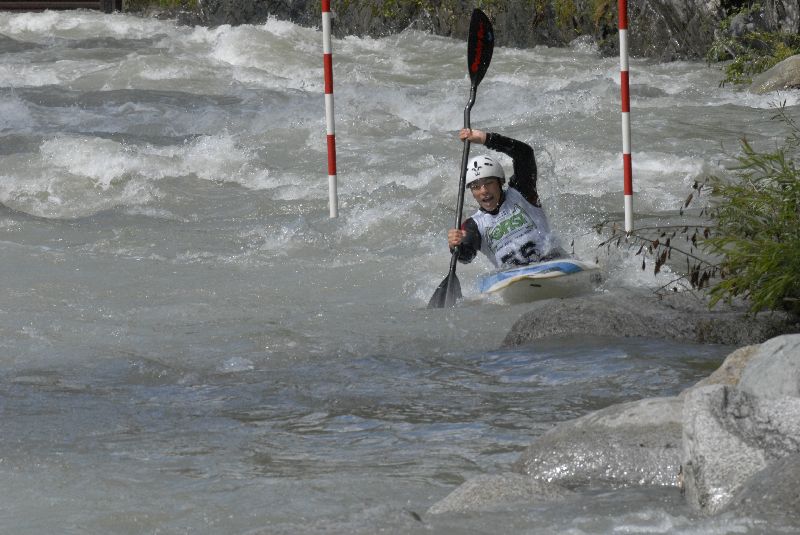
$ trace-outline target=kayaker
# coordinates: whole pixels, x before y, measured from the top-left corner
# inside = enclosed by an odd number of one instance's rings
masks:
[[[476,129],[462,129],[459,133],[459,139],[482,144],[488,148],[512,157],[514,173],[508,182],[508,187],[504,190],[505,174],[499,162],[485,155],[472,158],[468,164],[466,185],[479,205],[479,210],[463,222],[461,229],[449,229],[448,242],[451,252],[457,245],[459,262],[470,263],[479,251],[486,255],[496,268],[527,264],[565,256],[550,228],[547,218],[541,206],[536,186],[537,170],[533,149],[526,143],[495,133],[491,133]]]

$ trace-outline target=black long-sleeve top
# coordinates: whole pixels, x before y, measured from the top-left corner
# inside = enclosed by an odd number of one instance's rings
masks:
[[[537,169],[534,152],[531,146],[525,143],[496,133],[487,133],[485,145],[489,149],[504,153],[512,158],[514,172],[508,183],[508,187],[518,190],[528,202],[538,207],[540,203],[537,188]],[[477,225],[471,217],[462,222],[462,229],[467,232],[460,245],[458,259],[464,263],[469,263],[474,259],[481,247],[481,237]],[[497,211],[505,200],[505,193],[503,192],[501,198]]]

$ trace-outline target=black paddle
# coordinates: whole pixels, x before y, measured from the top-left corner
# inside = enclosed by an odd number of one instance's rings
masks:
[[[464,111],[464,128],[470,128],[470,111],[475,102],[477,88],[486,73],[493,53],[494,37],[492,26],[487,16],[480,9],[475,9],[472,14],[468,40],[468,70],[471,81],[470,97]],[[452,253],[449,274],[438,287],[428,303],[428,308],[441,308],[455,306],[456,300],[462,297],[460,283],[456,275],[456,269],[459,250],[457,246]],[[462,212],[464,200],[468,159],[470,147],[470,141],[466,138],[463,145],[458,197],[456,211],[455,228],[460,229],[462,221]]]

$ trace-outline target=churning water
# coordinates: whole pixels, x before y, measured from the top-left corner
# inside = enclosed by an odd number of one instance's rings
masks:
[[[427,516],[426,509],[469,477],[506,470],[526,445],[555,423],[622,400],[674,394],[708,372],[729,349],[643,340],[564,338],[510,351],[497,349],[510,326],[526,310],[475,297],[474,277],[490,267],[484,260],[458,269],[468,302],[454,310],[425,310],[428,298],[449,269],[444,231],[453,221],[461,146],[456,137],[469,90],[464,42],[411,32],[380,39],[351,37],[333,42],[341,218],[328,219],[321,32],[274,20],[262,26],[195,28],[118,14],[44,12],[37,14],[0,14],[0,484],[0,530],[4,533],[319,533],[434,532],[441,533],[756,532],[762,527],[748,518],[697,519],[673,489],[596,494],[555,506],[459,516]],[[540,169],[540,190],[554,227],[584,258],[599,256],[592,224],[622,215],[618,61],[578,48],[497,49],[472,113],[473,125],[523,139],[535,147]],[[770,148],[782,134],[771,117],[779,98],[797,107],[797,93],[759,97],[717,86],[721,73],[700,63],[651,64],[634,60],[631,66],[636,209],[649,215],[675,212],[695,179],[729,162],[745,133],[754,145]],[[664,284],[622,254],[603,258],[607,291]]]

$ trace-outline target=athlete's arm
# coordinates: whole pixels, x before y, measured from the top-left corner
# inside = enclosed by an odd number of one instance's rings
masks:
[[[509,181],[509,186],[517,190],[534,206],[540,206],[539,198],[536,186],[537,180],[537,168],[533,148],[526,143],[495,133],[487,133],[485,139],[485,147],[506,154],[512,158],[513,162],[514,174]]]
[[[469,263],[474,259],[481,246],[481,240],[479,231],[477,225],[471,217],[464,221],[460,230],[452,229],[448,234],[448,241],[451,251],[457,246],[459,247],[458,260],[463,263]]]

